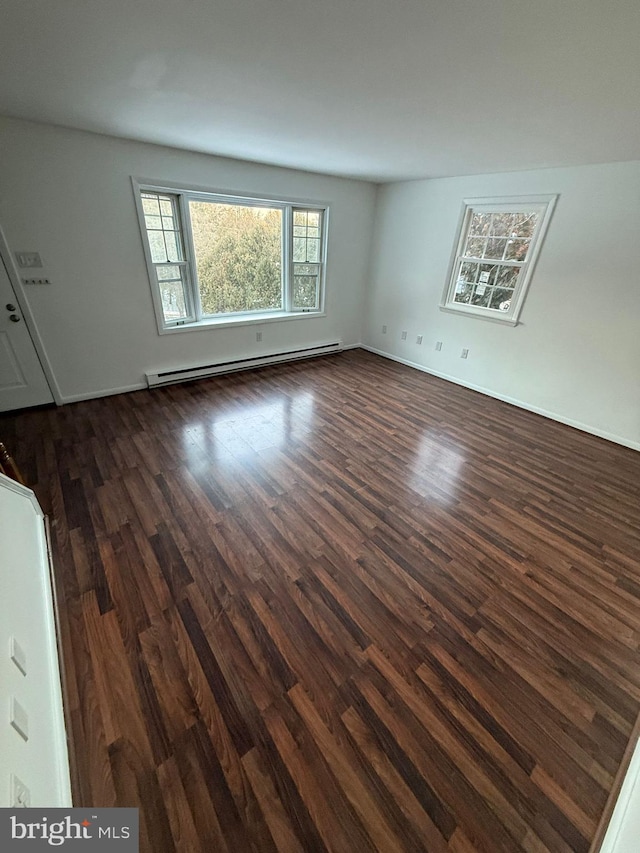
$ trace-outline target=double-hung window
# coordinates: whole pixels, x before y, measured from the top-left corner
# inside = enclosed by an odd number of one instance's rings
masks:
[[[443,310],[477,316],[516,325],[557,196],[534,196],[532,197],[478,199],[465,201],[463,213],[441,306]]]
[[[160,332],[212,325],[257,322],[323,313],[326,249],[327,208],[323,205],[310,205],[272,199],[257,199],[159,187],[133,181],[137,207],[159,328]]]

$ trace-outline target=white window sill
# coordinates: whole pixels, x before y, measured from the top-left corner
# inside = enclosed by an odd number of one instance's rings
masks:
[[[459,307],[451,305],[441,305],[440,310],[447,313],[475,318],[505,325],[518,326],[518,318],[511,316],[502,316],[484,311],[481,309],[476,309],[465,307]]]
[[[210,330],[214,328],[226,328],[269,323],[314,318],[326,317],[326,313],[319,311],[304,311],[302,312],[270,312],[262,314],[252,314],[246,317],[236,315],[232,317],[207,318],[197,322],[186,322],[182,324],[159,329],[159,334],[169,334],[193,331]]]

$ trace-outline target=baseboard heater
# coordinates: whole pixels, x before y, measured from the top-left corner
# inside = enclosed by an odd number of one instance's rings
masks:
[[[217,375],[290,361],[309,358],[342,351],[343,347],[342,341],[335,341],[301,349],[276,352],[259,356],[212,364],[145,374],[148,387],[153,388],[175,383],[183,382]]]

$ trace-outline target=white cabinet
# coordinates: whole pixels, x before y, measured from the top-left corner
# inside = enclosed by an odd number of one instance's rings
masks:
[[[11,777],[16,777],[27,789],[32,806],[66,807],[71,805],[70,781],[49,563],[43,513],[32,491],[0,474],[0,807],[13,806],[18,792]]]

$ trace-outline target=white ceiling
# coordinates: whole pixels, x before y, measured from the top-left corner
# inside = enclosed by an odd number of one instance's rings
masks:
[[[315,171],[382,181],[640,159],[640,0],[104,0],[3,0],[0,27],[0,113],[189,149]]]

